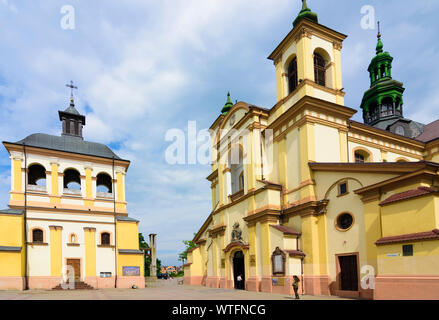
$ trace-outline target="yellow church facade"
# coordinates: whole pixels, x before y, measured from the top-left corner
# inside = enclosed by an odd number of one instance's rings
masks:
[[[143,252],[139,250],[138,229],[139,221],[128,217],[127,206],[125,195],[125,178],[130,162],[120,158],[104,145],[86,141],[82,138],[82,129],[85,124],[85,118],[75,108],[72,97],[69,109],[58,112],[63,125],[63,134],[59,136],[40,134],[33,134],[20,141],[3,143],[10,155],[11,163],[11,186],[9,208],[5,210],[0,210],[0,290],[9,289],[59,289],[65,283],[75,283],[77,288],[128,288],[133,286],[144,287]]]
[[[277,88],[277,102],[270,110],[242,102],[232,103],[229,99],[221,114],[211,126],[213,163],[212,172],[207,178],[211,183],[212,197],[212,211],[193,239],[197,247],[189,251],[185,268],[185,284],[202,285],[214,288],[234,288],[254,291],[293,294],[292,278],[297,275],[300,280],[299,291],[305,294],[377,299],[439,299],[439,127],[437,121],[424,126],[403,117],[399,85],[391,79],[389,57],[383,53],[380,35],[376,58],[371,65],[371,90],[379,90],[379,103],[363,109],[365,119],[375,119],[373,125],[350,120],[357,110],[345,106],[341,65],[342,44],[346,36],[318,23],[317,17],[305,3],[290,32],[268,58],[274,62]],[[376,111],[378,119],[368,117]],[[386,92],[392,94],[387,101]]]

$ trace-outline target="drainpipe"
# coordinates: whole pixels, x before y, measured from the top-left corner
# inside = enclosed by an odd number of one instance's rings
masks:
[[[118,271],[117,260],[117,226],[116,207],[116,203],[115,194],[116,190],[114,180],[115,182],[115,174],[114,155],[112,158],[112,172],[113,178],[112,176],[113,182],[112,180],[113,204],[114,221],[115,229],[114,234],[115,234],[114,238],[115,248],[115,283],[114,287],[117,288],[117,275]]]
[[[25,257],[24,262],[25,264],[24,268],[25,286],[24,290],[29,290],[28,271],[28,255],[27,234],[27,187],[28,179],[27,164],[27,160],[26,147],[25,142],[23,142],[23,146],[25,165],[25,176],[24,197],[24,251]],[[20,177],[21,179],[21,174]]]

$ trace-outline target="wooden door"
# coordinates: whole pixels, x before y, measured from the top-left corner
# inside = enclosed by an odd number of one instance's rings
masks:
[[[357,258],[356,254],[349,256],[339,256],[340,272],[340,289],[346,291],[358,291],[358,279]]]
[[[67,265],[72,267],[74,271],[74,277],[75,281],[79,281],[81,279],[80,264],[80,259],[67,259]],[[69,272],[69,270],[66,271]]]

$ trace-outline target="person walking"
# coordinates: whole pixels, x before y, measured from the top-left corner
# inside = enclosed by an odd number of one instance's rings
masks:
[[[238,275],[237,280],[238,288],[236,288],[241,290],[242,288],[242,276],[240,275]]]
[[[299,284],[300,280],[296,275],[294,276],[293,277],[293,283],[292,285],[294,290],[295,296],[296,299],[300,299],[298,292]]]

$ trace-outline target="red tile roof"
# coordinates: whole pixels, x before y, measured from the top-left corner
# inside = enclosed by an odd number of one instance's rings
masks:
[[[439,231],[438,229],[434,229],[434,230],[426,232],[417,233],[401,235],[398,236],[384,237],[380,239],[375,243],[376,245],[380,245],[396,243],[407,242],[425,240],[439,240]]]
[[[186,267],[192,265],[192,263],[187,263],[182,266],[182,267]]]
[[[395,202],[405,200],[412,198],[421,196],[437,192],[437,190],[432,188],[426,187],[419,187],[419,188],[400,193],[395,194],[391,196],[385,200],[380,203],[381,206],[384,205]]]
[[[272,227],[282,232],[286,235],[300,235],[302,234],[293,229],[285,226],[279,225],[269,225]]]
[[[187,253],[190,253],[199,248],[199,246],[195,246],[197,247],[194,247],[190,249],[187,250]]]
[[[439,138],[439,120],[437,120],[429,124],[424,127],[424,132],[415,139],[424,142],[428,142],[436,139]]]
[[[282,250],[284,251],[290,255],[291,256],[299,256],[304,257],[305,255],[302,251],[294,250]]]

